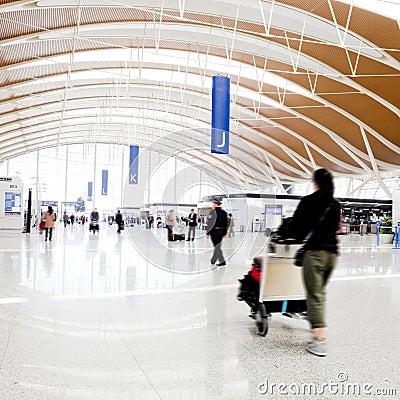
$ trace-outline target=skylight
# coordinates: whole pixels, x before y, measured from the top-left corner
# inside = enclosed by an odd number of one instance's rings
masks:
[[[386,17],[396,20],[400,20],[400,0],[337,0],[350,5],[353,4],[353,6],[367,10]]]

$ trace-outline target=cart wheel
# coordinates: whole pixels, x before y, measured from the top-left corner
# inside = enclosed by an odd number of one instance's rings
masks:
[[[258,308],[256,316],[256,321],[257,331],[258,335],[265,337],[268,331],[268,318],[264,303],[260,303],[258,307]]]

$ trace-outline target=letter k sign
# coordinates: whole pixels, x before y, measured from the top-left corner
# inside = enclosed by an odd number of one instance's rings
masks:
[[[136,174],[130,174],[130,183],[137,183]]]

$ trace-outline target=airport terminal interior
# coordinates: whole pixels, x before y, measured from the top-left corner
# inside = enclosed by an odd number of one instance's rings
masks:
[[[400,0],[0,0],[0,400],[174,400],[321,399],[400,399],[400,317]],[[277,229],[294,213],[302,197],[314,192],[313,172],[321,168],[331,171],[340,210],[339,256],[326,290],[326,357],[306,351],[312,340],[302,268],[293,264],[299,246],[275,241]],[[233,218],[221,248],[227,263],[212,263],[213,245],[208,235],[207,218],[218,203]],[[257,303],[253,313],[239,291],[241,281],[256,261],[260,263]],[[190,229],[187,221],[194,209],[196,226]]]

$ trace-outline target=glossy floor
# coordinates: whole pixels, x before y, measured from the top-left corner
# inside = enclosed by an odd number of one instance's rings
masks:
[[[103,224],[95,236],[87,231],[87,226],[57,227],[52,242],[45,242],[43,235],[0,232],[0,399],[111,399],[225,399],[300,398],[309,398],[350,399],[359,398],[400,399],[399,369],[400,361],[400,250],[393,250],[390,245],[376,246],[375,236],[342,236],[342,253],[328,290],[328,357],[319,359],[304,350],[309,337],[308,323],[274,314],[266,338],[257,336],[254,322],[248,316],[248,306],[236,300],[238,279],[248,270],[251,257],[266,250],[265,236],[255,233],[239,234],[224,241],[224,252],[228,260],[227,268],[210,269],[211,246],[200,230],[195,241],[166,243],[165,230],[129,228],[117,236],[116,227]]]

